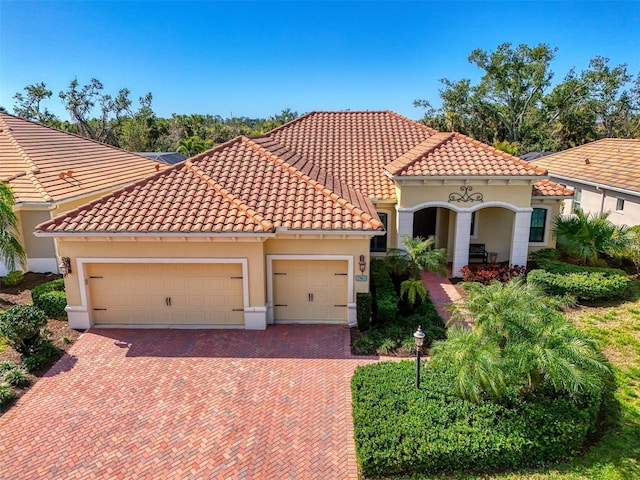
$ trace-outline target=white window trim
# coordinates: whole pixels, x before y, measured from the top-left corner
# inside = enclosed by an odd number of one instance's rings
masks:
[[[624,207],[626,202],[624,198],[618,197],[616,197],[616,205],[615,212],[619,214],[624,214]],[[619,202],[622,202],[622,209],[618,209]]]
[[[545,218],[544,236],[542,242],[529,242],[529,246],[547,246],[549,238],[551,223],[551,213],[552,207],[544,205],[536,205],[532,207],[532,216],[533,214],[533,210],[538,209],[545,209],[547,212]]]

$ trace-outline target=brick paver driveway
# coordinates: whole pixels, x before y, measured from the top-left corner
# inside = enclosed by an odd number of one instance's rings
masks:
[[[0,419],[0,478],[5,479],[302,479],[357,479],[352,429],[349,381],[355,366],[369,360],[351,358],[348,353],[348,328],[337,326],[271,326],[267,331],[219,330],[155,330],[95,329],[82,336],[65,357]]]

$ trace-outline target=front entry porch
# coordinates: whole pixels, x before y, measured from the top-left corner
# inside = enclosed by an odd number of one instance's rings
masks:
[[[446,248],[448,261],[452,263],[452,275],[459,276],[462,268],[469,263],[469,252],[470,244],[484,244],[487,251],[495,253],[494,261],[507,261],[513,265],[526,265],[528,253],[530,226],[532,207],[519,207],[503,202],[486,202],[466,208],[443,202],[424,203],[411,208],[397,208],[397,223],[398,245],[402,245],[402,237],[406,235],[427,237],[435,236],[438,248]]]

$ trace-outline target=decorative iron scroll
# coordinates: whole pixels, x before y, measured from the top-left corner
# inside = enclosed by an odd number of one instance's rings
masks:
[[[482,193],[469,193],[474,189],[470,186],[463,186],[459,189],[464,193],[460,194],[455,192],[449,194],[449,202],[483,202],[483,197]]]

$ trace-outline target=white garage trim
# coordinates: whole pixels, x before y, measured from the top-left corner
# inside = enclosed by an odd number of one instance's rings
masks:
[[[274,301],[273,285],[273,260],[300,260],[323,261],[331,260],[346,261],[348,265],[348,282],[347,280],[348,288],[347,296],[348,308],[348,325],[353,326],[357,324],[356,313],[356,306],[354,298],[354,279],[353,275],[354,263],[354,257],[351,255],[314,255],[292,254],[271,254],[266,256],[267,279],[267,307],[266,318],[268,324],[274,324],[273,299]]]
[[[255,325],[255,317],[259,309],[250,307],[249,302],[248,260],[244,258],[178,258],[174,257],[164,258],[130,258],[103,258],[83,257],[76,259],[76,266],[74,274],[78,275],[81,302],[81,306],[68,306],[66,309],[68,313],[70,327],[77,329],[89,329],[93,323],[90,312],[87,287],[88,283],[86,268],[87,264],[195,264],[240,264],[242,269],[242,289],[245,324],[244,328],[251,329],[265,329],[267,324],[263,321],[264,325]],[[233,328],[228,326],[195,325],[191,328]],[[129,327],[154,328],[154,326],[144,325],[133,325]],[[157,328],[170,328],[166,325],[158,325]],[[189,326],[180,326],[180,328],[189,328]]]

